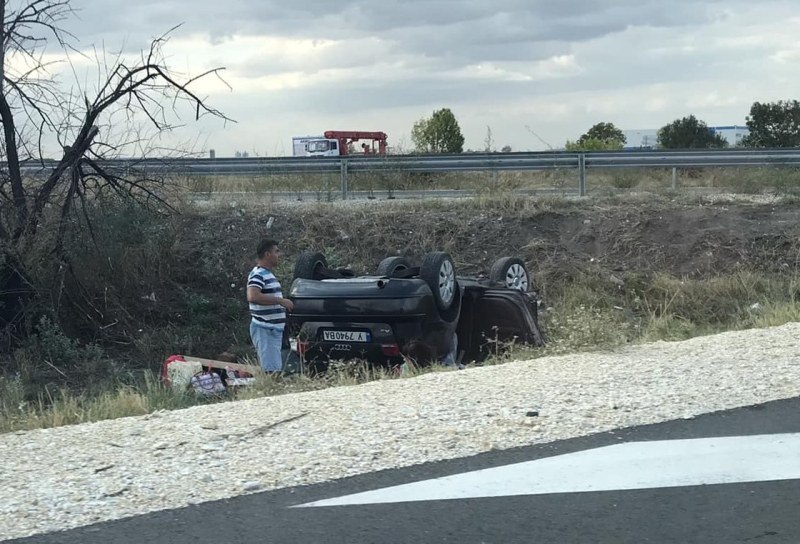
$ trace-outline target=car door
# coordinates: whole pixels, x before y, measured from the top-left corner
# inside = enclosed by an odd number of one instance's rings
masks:
[[[544,342],[538,326],[535,302],[530,299],[526,294],[508,289],[486,289],[475,302],[471,336],[472,344],[481,346],[480,350],[484,356],[491,354],[496,348],[509,343],[521,343],[537,346],[543,346]]]

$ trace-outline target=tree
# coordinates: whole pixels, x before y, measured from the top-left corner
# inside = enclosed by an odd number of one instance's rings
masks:
[[[671,123],[660,128],[657,133],[659,143],[662,147],[670,149],[711,148],[719,148],[727,146],[727,141],[720,135],[712,132],[703,121],[697,119],[694,115],[675,120]]]
[[[623,149],[623,144],[620,140],[612,139],[607,140],[596,138],[585,138],[582,136],[578,141],[574,142],[568,140],[565,145],[565,149],[570,152],[589,151],[598,151],[619,150]]]
[[[577,143],[582,144],[591,140],[606,142],[611,147],[616,147],[617,145],[621,148],[627,141],[623,132],[612,123],[600,122],[591,127],[588,131],[579,138]]]
[[[159,136],[175,127],[181,105],[188,105],[195,119],[208,115],[222,119],[228,119],[193,91],[193,84],[208,76],[218,76],[222,68],[213,69],[193,77],[178,75],[167,66],[162,50],[172,30],[152,41],[139,58],[125,58],[121,53],[110,59],[101,51],[94,60],[98,71],[97,86],[94,90],[81,89],[78,77],[72,90],[58,85],[50,73],[51,65],[42,59],[80,54],[75,44],[75,38],[60,26],[72,12],[69,0],[27,0],[16,2],[0,0],[0,117],[3,126],[0,145],[0,220],[0,294],[6,294],[5,285],[25,283],[27,254],[33,246],[45,244],[48,258],[27,265],[65,274],[71,274],[70,260],[64,249],[64,238],[72,231],[80,230],[94,237],[87,209],[98,195],[113,194],[122,200],[149,206],[172,209],[157,193],[164,179],[137,169],[134,160],[125,170],[109,168],[103,161],[127,153],[134,153],[144,159]],[[24,167],[41,167],[41,178],[23,177]],[[46,159],[48,143],[57,146],[55,160]],[[53,231],[40,235],[44,225],[54,223]]]
[[[614,150],[621,150],[626,142],[626,138],[623,132],[612,123],[601,122],[593,126],[575,142],[567,141],[565,145],[565,149],[572,152],[579,151]]]
[[[751,107],[750,114],[745,120],[750,133],[742,141],[742,145],[749,147],[765,147],[769,148],[792,147],[800,147],[800,103],[796,100],[767,103],[754,102]]]
[[[414,123],[411,136],[417,151],[422,152],[447,153],[463,153],[464,138],[458,123],[453,113],[447,108],[434,111],[430,118],[423,118]]]

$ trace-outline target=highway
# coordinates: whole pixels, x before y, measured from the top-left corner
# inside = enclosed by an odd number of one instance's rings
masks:
[[[532,542],[584,542],[618,544],[663,543],[729,544],[733,542],[796,543],[800,534],[800,447],[800,399],[794,398],[667,422],[612,431],[572,439],[362,475],[316,485],[280,489],[117,520],[61,532],[10,541],[22,544],[172,544],[205,543],[368,544],[389,543],[528,544]]]

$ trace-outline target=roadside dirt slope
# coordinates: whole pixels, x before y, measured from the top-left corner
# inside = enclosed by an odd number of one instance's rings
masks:
[[[729,271],[738,266],[767,272],[794,273],[800,262],[800,206],[793,203],[775,204],[730,203],[704,204],[638,200],[603,204],[540,205],[535,201],[512,205],[499,204],[470,207],[461,203],[437,206],[317,206],[276,208],[267,213],[237,209],[184,217],[181,240],[176,248],[182,259],[199,260],[205,269],[225,270],[233,283],[251,266],[253,249],[259,236],[270,236],[280,240],[287,264],[300,251],[310,249],[323,251],[334,264],[353,267],[360,273],[371,273],[383,257],[400,254],[419,260],[426,251],[445,250],[453,254],[460,272],[467,274],[487,273],[495,258],[505,255],[521,255],[535,276],[545,283],[571,278],[577,271],[591,269],[602,274],[634,273],[640,276],[662,271],[676,276],[705,277]],[[266,228],[270,217],[274,217],[271,228]],[[289,265],[283,273],[292,275]]]

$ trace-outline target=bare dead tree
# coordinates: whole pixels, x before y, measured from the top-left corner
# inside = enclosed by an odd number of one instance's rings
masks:
[[[163,50],[175,28],[154,40],[134,59],[120,53],[108,59],[106,52],[94,53],[99,76],[97,87],[91,91],[79,88],[78,80],[70,90],[54,80],[44,52],[56,49],[67,59],[72,55],[88,55],[75,45],[76,38],[62,28],[63,21],[72,14],[69,0],[0,0],[0,119],[2,123],[0,152],[0,252],[6,254],[0,263],[20,265],[19,255],[36,236],[46,210],[57,209],[61,224],[53,249],[58,259],[62,259],[63,242],[69,218],[73,213],[82,216],[84,228],[92,229],[86,213],[87,203],[99,194],[110,191],[124,198],[146,204],[156,201],[166,204],[152,189],[158,178],[122,171],[113,171],[103,165],[105,159],[114,158],[124,149],[146,148],[147,137],[140,132],[143,121],[155,136],[173,130],[180,118],[181,108],[189,108],[194,119],[209,115],[225,122],[231,121],[194,90],[198,81],[211,77],[221,78],[222,68],[215,68],[194,76],[178,74],[167,65]],[[45,160],[45,147],[55,141],[61,150],[54,160]],[[130,130],[120,136],[112,128],[121,117]],[[25,176],[26,167],[38,163],[42,177]]]
[[[174,128],[172,119],[179,117],[179,106],[189,104],[196,120],[207,114],[228,121],[225,115],[207,104],[206,100],[193,91],[192,85],[203,78],[220,75],[222,68],[216,68],[192,77],[180,77],[167,66],[162,50],[173,30],[154,40],[138,59],[131,61],[120,55],[106,68],[104,79],[94,95],[68,96],[47,76],[48,66],[42,60],[43,49],[53,40],[63,52],[77,51],[71,43],[71,37],[58,26],[71,12],[69,0],[28,0],[17,9],[9,10],[7,0],[0,0],[0,44],[0,117],[3,123],[3,150],[6,160],[3,179],[0,186],[0,198],[8,194],[6,185],[10,186],[12,218],[7,218],[0,235],[15,244],[25,235],[34,235],[46,205],[58,205],[64,218],[69,214],[76,201],[85,202],[90,190],[109,188],[122,195],[132,198],[158,199],[148,188],[148,179],[136,179],[108,171],[101,166],[102,160],[129,143],[104,140],[101,129],[110,112],[124,111],[129,123],[143,117],[159,133]],[[58,140],[63,152],[43,181],[34,186],[26,185],[22,172],[22,158],[41,158],[43,142],[48,139]],[[26,66],[23,70],[9,65],[8,59],[16,59],[15,64]]]

